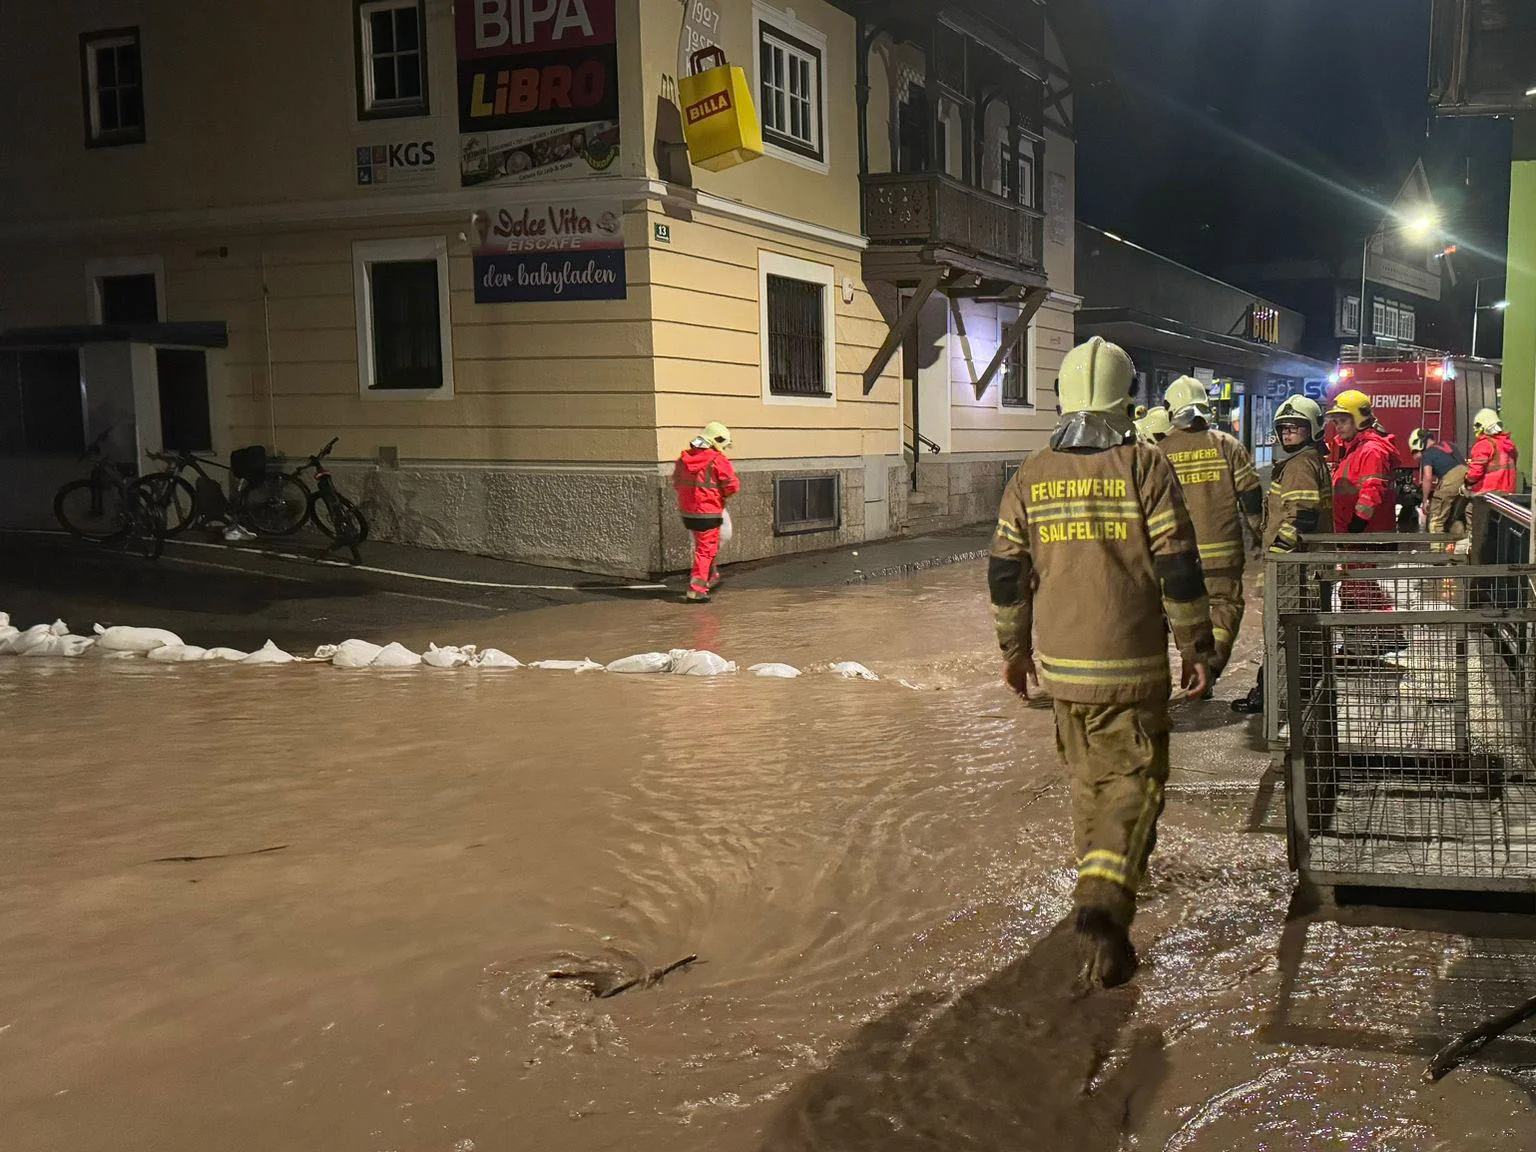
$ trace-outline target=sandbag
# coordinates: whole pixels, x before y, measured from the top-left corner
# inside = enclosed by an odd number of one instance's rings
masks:
[[[169,663],[200,662],[208,659],[208,650],[197,646],[189,645],[166,645],[147,653],[147,659],[154,662]]]
[[[786,664],[778,663],[764,663],[752,666],[749,670],[753,675],[762,678],[794,679],[802,675],[800,670]]]
[[[357,669],[370,667],[383,651],[383,647],[360,639],[349,639],[334,648],[331,658],[331,663],[338,668]]]
[[[370,667],[385,669],[398,669],[416,667],[422,665],[422,656],[405,648],[397,642],[392,642],[383,648]]]
[[[606,671],[619,674],[653,674],[666,673],[672,671],[673,657],[668,653],[647,653],[627,657],[613,662],[606,666]]]
[[[498,649],[490,648],[476,654],[470,664],[475,668],[491,670],[511,670],[523,667],[522,663],[513,657]]]
[[[735,673],[738,667],[717,654],[707,651],[675,650],[670,654],[673,662],[670,672],[675,675],[702,677],[713,677]]]
[[[857,662],[842,662],[830,665],[830,671],[844,678],[851,679],[858,679],[868,681],[879,681],[879,676]]]
[[[469,664],[474,654],[474,647],[463,648],[450,646],[440,648],[435,644],[429,644],[428,651],[422,655],[422,662],[432,668],[447,670],[463,667]]]
[[[543,670],[558,671],[569,671],[579,673],[604,670],[604,666],[587,659],[578,661],[568,660],[549,660],[534,662],[530,667]]]
[[[174,633],[161,629],[120,626],[105,628],[98,624],[94,628],[97,646],[106,651],[121,651],[146,653],[162,646],[183,644],[182,639]]]
[[[208,650],[205,654],[205,659],[210,661],[241,662],[248,658],[248,653],[227,647],[218,647]]]
[[[273,641],[269,639],[263,647],[247,656],[240,664],[248,666],[272,666],[293,663],[295,658],[290,654],[277,647]]]
[[[23,631],[9,642],[9,655],[26,656],[36,651],[40,655],[52,655],[56,654],[59,635],[51,625],[35,625]]]

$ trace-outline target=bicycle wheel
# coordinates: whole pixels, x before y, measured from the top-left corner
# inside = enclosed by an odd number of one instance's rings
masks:
[[[196,491],[184,478],[167,473],[152,473],[137,478],[130,486],[131,490],[142,494],[150,507],[161,511],[164,522],[164,536],[174,537],[192,526],[200,519]]]
[[[306,485],[294,475],[277,473],[242,488],[236,498],[236,510],[242,522],[260,536],[285,536],[294,533],[308,520],[312,496]]]
[[[94,479],[81,479],[65,484],[57,493],[54,503],[55,515],[62,527],[75,536],[95,542],[102,542],[120,539],[129,531],[130,521],[124,499],[124,490],[116,486],[103,484]]]
[[[339,536],[333,523],[333,518],[322,493],[317,493],[311,498],[310,519],[321,532],[332,539],[344,544],[349,542],[345,539]],[[334,498],[349,511],[349,518],[353,522],[349,530],[355,534],[357,545],[366,542],[369,534],[370,527],[367,519],[357,506],[339,493],[333,493]]]

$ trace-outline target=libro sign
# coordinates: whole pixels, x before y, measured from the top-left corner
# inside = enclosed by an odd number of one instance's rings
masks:
[[[622,228],[622,205],[617,201],[595,205],[552,201],[479,211],[474,214],[474,296],[476,303],[509,303],[543,301],[624,299],[627,293],[626,261]]]
[[[464,185],[520,183],[534,178],[573,177],[609,170],[619,149],[619,108],[615,0],[460,0],[454,5],[458,67],[458,115],[461,138],[461,180]]]

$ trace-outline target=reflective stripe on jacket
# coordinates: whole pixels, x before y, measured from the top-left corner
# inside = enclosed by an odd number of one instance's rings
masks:
[[[1467,487],[1475,494],[1489,493],[1515,493],[1518,489],[1517,450],[1507,431],[1479,437],[1471,450],[1467,473]]]
[[[674,466],[673,485],[676,491],[680,513],[686,516],[718,516],[723,512],[726,500],[740,490],[740,482],[730,461],[723,453],[711,447],[698,448],[690,446],[679,458]]]
[[[1356,515],[1367,522],[1367,531],[1395,531],[1397,518],[1396,495],[1391,479],[1398,454],[1392,436],[1381,433],[1375,426],[1360,431],[1343,445],[1342,454],[1333,477],[1335,532],[1345,533]]]
[[[1265,515],[1264,544],[1267,551],[1287,553],[1296,548],[1302,536],[1333,526],[1333,498],[1330,478],[1324,454],[1320,446],[1312,444],[1273,465]]]
[[[1171,432],[1158,445],[1176,472],[1198,541],[1200,557],[1205,573],[1241,572],[1245,559],[1244,521],[1255,538],[1259,536],[1263,496],[1258,474],[1248,453],[1239,441],[1225,432],[1204,427]]]

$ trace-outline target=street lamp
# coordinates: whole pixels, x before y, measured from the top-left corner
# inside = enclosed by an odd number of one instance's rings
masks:
[[[1439,228],[1441,222],[1438,213],[1432,209],[1422,209],[1410,215],[1393,214],[1374,232],[1365,238],[1362,247],[1362,259],[1359,320],[1357,326],[1357,334],[1362,355],[1366,339],[1367,310],[1366,301],[1369,249],[1376,240],[1385,236],[1394,226],[1416,242],[1427,242]]]
[[[1485,277],[1475,281],[1474,304],[1474,312],[1472,332],[1472,344],[1471,353],[1473,358],[1477,358],[1479,318],[1480,312],[1484,310],[1503,312],[1509,308],[1510,302],[1506,299],[1500,299],[1486,306],[1480,305],[1480,294],[1481,284],[1487,280],[1502,279],[1502,277]]]

